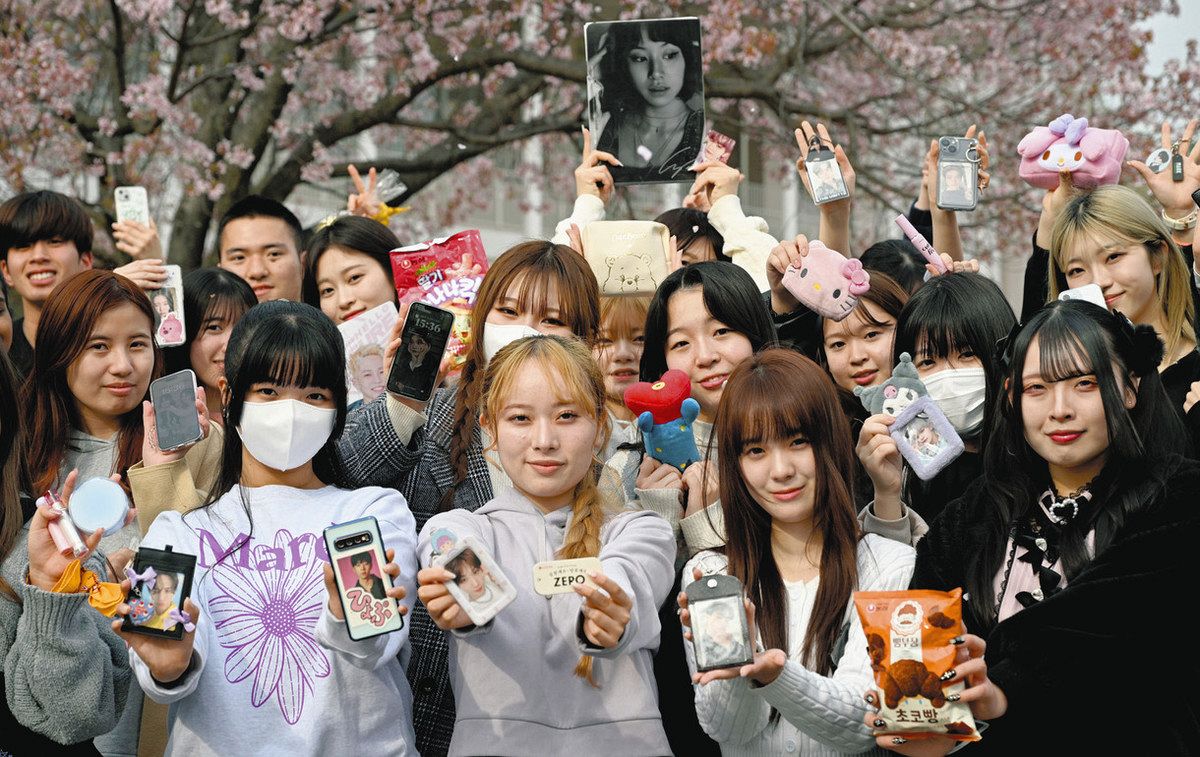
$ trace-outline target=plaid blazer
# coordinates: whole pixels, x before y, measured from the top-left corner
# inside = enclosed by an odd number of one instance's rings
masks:
[[[443,495],[456,481],[450,461],[450,440],[455,431],[454,420],[455,388],[439,388],[426,409],[427,423],[415,431],[407,446],[400,441],[389,419],[384,395],[351,414],[338,446],[352,487],[379,486],[394,488],[403,495],[415,517],[417,532],[438,509]],[[413,718],[419,752],[427,757],[447,754],[455,721],[455,707],[448,669],[448,646],[446,636],[430,619],[423,604],[410,597],[410,657],[407,673],[414,697]],[[477,427],[467,454],[467,478],[455,491],[454,506],[474,511],[493,498],[491,479],[483,453],[481,433]]]

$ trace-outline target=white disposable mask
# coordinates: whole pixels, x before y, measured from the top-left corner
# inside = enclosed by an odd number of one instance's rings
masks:
[[[983,367],[946,369],[925,377],[921,379],[933,399],[961,437],[970,438],[977,436],[982,428],[986,396],[986,379]]]
[[[540,332],[524,324],[503,324],[485,323],[483,330],[483,348],[486,361],[490,362],[502,348],[519,339],[532,336],[541,336]]]
[[[294,399],[282,399],[266,402],[246,402],[243,406],[241,421],[237,430],[248,452],[262,464],[274,470],[285,471],[294,469],[310,461],[329,439],[335,425],[337,414],[336,409],[316,407]]]

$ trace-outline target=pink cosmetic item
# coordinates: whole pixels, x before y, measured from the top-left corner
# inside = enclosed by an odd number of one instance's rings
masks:
[[[895,222],[902,230],[914,246],[930,264],[934,266],[939,273],[946,273],[948,269],[934,247],[918,232],[904,214],[896,216]]]
[[[60,515],[59,519],[49,523],[48,528],[53,541],[63,556],[81,558],[87,553],[88,549],[75,525],[71,519],[67,509],[55,493],[48,490],[38,501],[38,505],[47,504]]]

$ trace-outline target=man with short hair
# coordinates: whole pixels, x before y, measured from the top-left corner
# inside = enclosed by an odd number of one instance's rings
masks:
[[[82,205],[72,198],[57,192],[43,190],[19,194],[0,205],[0,271],[6,284],[22,297],[23,317],[13,322],[12,346],[9,351],[10,360],[22,374],[27,374],[32,365],[37,329],[45,303],[54,289],[79,273],[93,267],[93,226]]]
[[[218,265],[242,278],[251,286],[260,302],[279,300],[301,301],[301,290],[307,253],[303,250],[303,230],[297,217],[281,203],[258,195],[250,195],[235,203],[225,214],[220,223],[218,238],[219,254]]]

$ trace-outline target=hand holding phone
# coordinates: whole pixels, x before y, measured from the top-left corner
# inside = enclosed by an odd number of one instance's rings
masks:
[[[404,625],[403,615],[405,611],[396,601],[405,594],[403,587],[395,587],[393,579],[399,576],[399,568],[392,560],[394,554],[391,550],[385,551],[377,520],[372,515],[325,528],[323,535],[331,563],[326,569],[326,585],[330,593],[330,607],[336,618],[339,614],[334,608],[334,594],[341,609],[340,615],[352,640],[359,641],[401,629]]]
[[[938,159],[936,180],[937,190],[937,204],[940,209],[973,211],[977,203],[978,170],[981,159],[978,142],[975,138],[947,136],[943,136],[938,139]]]
[[[114,194],[115,213],[118,221],[132,221],[148,226],[150,222],[150,216],[148,206],[148,196],[145,188],[140,186],[120,186],[115,189]]]
[[[422,403],[428,402],[437,384],[440,370],[454,322],[455,316],[450,311],[413,301],[408,307],[400,337],[400,344],[394,355],[387,383],[387,390],[396,396]]]
[[[154,420],[155,442],[159,450],[172,451],[196,442],[203,438],[204,434],[197,406],[197,391],[195,375],[189,368],[158,379],[151,383],[150,392]]]

